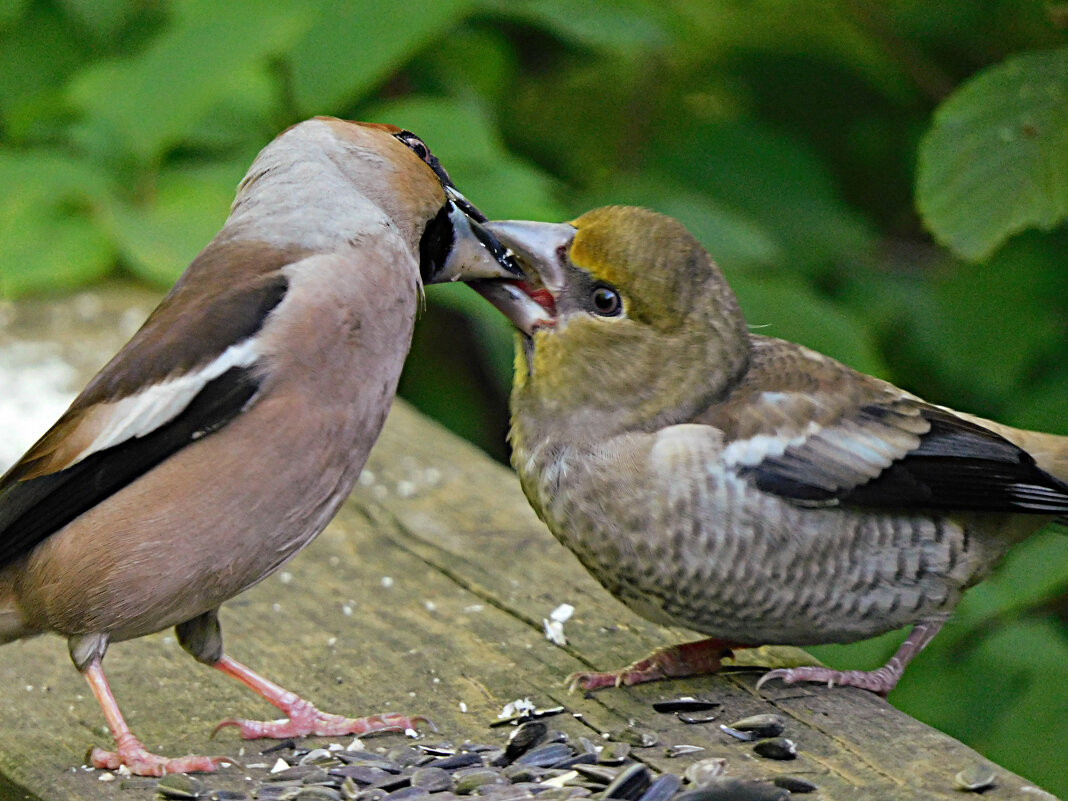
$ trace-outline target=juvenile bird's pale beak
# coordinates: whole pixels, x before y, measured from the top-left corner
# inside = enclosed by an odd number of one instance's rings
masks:
[[[476,281],[471,286],[500,311],[523,333],[530,336],[537,327],[555,325],[556,319],[555,301],[565,284],[565,274],[569,249],[576,232],[575,228],[569,224],[522,221],[487,222],[484,228],[504,246],[514,252],[526,270],[530,281]]]

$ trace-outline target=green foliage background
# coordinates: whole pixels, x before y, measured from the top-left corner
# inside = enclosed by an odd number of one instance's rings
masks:
[[[933,400],[1011,423],[1068,434],[1068,36],[1068,3],[1033,0],[442,0],[415,4],[384,0],[0,0],[0,297],[72,290],[119,274],[167,286],[221,225],[237,182],[258,149],[285,126],[316,113],[397,123],[425,137],[463,191],[491,216],[562,220],[604,203],[639,203],[681,218],[721,261],[753,325],[770,334],[800,341]],[[1068,731],[1068,537],[1052,529],[1017,549],[994,578],[972,591],[947,629],[915,663],[891,701],[1058,793],[1068,793],[1063,744]],[[434,287],[401,390],[417,404],[502,458],[511,354],[508,327],[471,292]],[[846,648],[816,648],[822,658],[842,666],[874,666],[890,655],[900,634]]]

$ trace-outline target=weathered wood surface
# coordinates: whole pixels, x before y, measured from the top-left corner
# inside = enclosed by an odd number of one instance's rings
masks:
[[[752,689],[759,673],[743,672],[605,691],[588,698],[566,692],[561,679],[577,669],[618,667],[655,647],[693,635],[658,628],[636,617],[606,594],[532,515],[511,472],[398,402],[354,495],[324,534],[281,572],[225,606],[222,617],[228,652],[331,711],[364,714],[389,710],[426,714],[441,730],[429,739],[502,743],[506,732],[487,728],[506,702],[527,696],[540,706],[563,704],[574,714],[551,718],[550,725],[590,737],[620,730],[632,720],[660,735],[660,746],[631,751],[653,768],[678,773],[697,758],[726,757],[729,775],[766,780],[782,772],[809,778],[825,801],[962,798],[953,781],[955,772],[985,760],[972,750],[861,691],[815,687]],[[90,744],[111,746],[99,709],[57,637],[6,645],[0,652],[0,797],[53,799],[152,798],[150,786],[126,787],[79,767]],[[230,755],[245,763],[270,761],[258,755],[260,745],[243,743],[227,732],[210,741],[213,723],[233,715],[271,718],[273,710],[223,675],[197,665],[166,632],[111,648],[104,665],[129,722],[149,747],[174,755],[191,752]],[[151,308],[152,298],[126,287],[104,292],[90,315],[75,314],[71,301],[43,302],[6,310],[7,322],[0,330],[0,349],[19,339],[53,342],[85,380],[130,332],[118,333],[124,308]],[[782,713],[801,756],[791,763],[755,758],[749,745],[731,740],[713,724],[693,726],[654,712],[649,703],[660,698],[700,693],[724,704],[718,723],[761,712]],[[542,618],[564,601],[578,610],[565,627],[569,645],[557,648],[542,635]],[[1000,767],[997,786],[985,798],[1052,798]],[[233,766],[211,781],[214,787],[244,787],[266,771]],[[700,754],[668,759],[663,747],[682,742],[706,747]],[[774,649],[756,658],[797,657],[788,649]],[[386,735],[370,745],[399,743],[401,735]]]

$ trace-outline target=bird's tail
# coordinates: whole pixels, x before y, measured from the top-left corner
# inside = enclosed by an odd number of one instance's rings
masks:
[[[992,421],[958,412],[958,414],[994,431],[1032,455],[1038,467],[1068,486],[1068,436],[1059,435],[1014,428]],[[1068,526],[1068,515],[1058,518],[1058,522]]]

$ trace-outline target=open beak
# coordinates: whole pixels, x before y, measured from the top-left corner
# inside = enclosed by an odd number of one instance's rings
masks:
[[[529,336],[539,327],[550,327],[556,324],[556,301],[565,285],[568,254],[576,229],[568,224],[521,221],[486,222],[485,228],[503,246],[514,253],[526,271],[528,279],[524,281],[475,281],[470,285],[500,311],[522,332]]]
[[[429,261],[435,269],[423,275],[423,284],[446,283],[456,281],[471,281],[479,279],[523,279],[523,273],[512,254],[483,224],[485,217],[465,198],[450,187],[445,187],[449,198],[443,211],[448,219],[433,229],[433,236],[449,237],[448,243],[432,242],[428,245],[440,252],[443,244],[447,244],[444,262]]]

